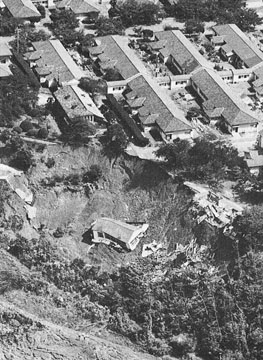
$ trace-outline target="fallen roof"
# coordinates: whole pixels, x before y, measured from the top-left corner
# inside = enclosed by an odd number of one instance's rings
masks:
[[[70,55],[59,40],[49,40],[45,41],[32,42],[32,44],[37,53],[38,57],[41,51],[41,57],[35,61],[37,68],[44,70],[45,68],[51,72],[47,76],[47,80],[58,79],[62,83],[67,82],[74,79],[79,79],[84,76],[84,74],[71,57]]]
[[[110,61],[115,61],[114,67],[115,67],[122,77],[123,79],[127,79],[133,76],[139,72],[137,68],[133,64],[128,57],[125,52],[121,47],[121,46],[117,41],[117,37],[109,35],[107,36],[96,38],[97,47],[91,47],[90,50],[96,53],[96,48],[100,48],[100,54],[97,56],[101,64],[104,64]]]
[[[179,66],[183,70],[188,74],[201,66],[211,67],[208,61],[204,58],[190,41],[185,37],[181,31],[177,30],[171,31],[164,31],[158,32],[154,34],[159,41],[165,41],[164,47],[159,52],[165,57],[171,55]]]
[[[218,36],[224,36],[224,40],[231,50],[235,52],[236,55],[244,62],[247,67],[252,67],[257,64],[263,61],[263,54],[252,41],[250,41],[248,37],[234,24],[227,24],[223,25],[219,25],[212,27]]]
[[[129,243],[129,241],[136,231],[137,232],[139,231],[137,230],[142,230],[142,225],[137,226],[113,219],[104,217],[105,218],[100,218],[96,220],[92,227],[92,230],[108,234],[109,235],[116,239],[118,239],[125,243]]]
[[[33,3],[29,0],[3,0],[4,5],[5,5],[13,17],[18,18],[24,19],[28,18],[41,17],[41,15]]]
[[[149,120],[149,115],[154,115],[155,121],[164,133],[170,133],[178,131],[184,131],[186,130],[191,131],[192,128],[184,116],[183,112],[179,109],[177,107],[167,94],[163,92],[159,86],[149,79],[146,80],[145,76],[140,75],[129,82],[128,85],[131,90],[130,92],[126,94],[127,99],[130,100],[137,98],[145,98],[145,100],[139,111],[141,121],[144,123]],[[156,114],[160,115],[156,119]]]
[[[87,93],[81,89],[76,85],[65,85],[54,93],[54,95],[70,119],[72,119],[84,116],[93,115],[100,118],[103,118],[103,116],[90,97],[88,93]]]
[[[202,69],[197,70],[192,77],[192,81],[202,92],[207,99],[202,105],[204,109],[212,111],[217,108],[225,108],[222,114],[225,119],[230,125],[253,124],[258,123],[258,121],[254,116],[254,115],[242,100],[231,89],[221,78],[217,73],[208,69]]]
[[[101,11],[92,5],[86,0],[62,0],[57,3],[56,6],[59,9],[70,8],[74,14],[75,13],[77,15],[81,14],[98,13]]]

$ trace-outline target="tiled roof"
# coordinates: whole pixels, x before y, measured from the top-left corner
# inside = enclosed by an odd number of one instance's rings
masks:
[[[165,57],[171,55],[183,71],[184,70],[188,74],[201,66],[209,66],[209,64],[206,60],[198,51],[190,41],[183,35],[181,31],[177,30],[172,31],[164,31],[158,32],[154,34],[158,41],[165,41],[165,46],[159,52]]]
[[[54,95],[61,106],[70,119],[78,118],[83,116],[94,115],[98,117],[103,118],[102,114],[100,112],[90,97],[89,94],[80,89],[77,85],[68,85],[64,86],[54,93]]]
[[[95,7],[85,0],[62,0],[57,3],[56,6],[59,9],[70,8],[76,15],[80,14],[84,14],[95,13],[93,12],[99,13],[100,11]]]
[[[245,104],[230,88],[221,78],[218,74],[213,71],[206,69],[199,69],[193,74],[192,79],[193,83],[199,88],[207,99],[207,100],[204,104],[204,109],[207,111],[208,115],[216,108],[224,108],[222,114],[226,121],[231,125],[236,125],[257,123],[258,121],[254,116],[254,115]]]
[[[1,43],[0,48],[0,57],[3,56],[10,56],[12,55],[11,50],[10,50],[8,45],[5,43]]]
[[[30,0],[3,0],[4,5],[5,5],[13,17],[18,18],[24,19],[29,18],[41,17],[41,15],[37,9]]]
[[[152,82],[151,84],[141,75],[134,79],[129,82],[128,85],[131,90],[130,92],[126,94],[127,99],[130,100],[137,98],[146,98],[142,106],[139,110],[139,116],[141,121],[145,124],[149,123],[149,116],[154,114],[155,121],[159,126],[164,133],[188,130],[191,131],[191,127],[185,118],[183,114],[176,106],[172,101],[165,93],[161,93],[162,91],[156,83],[156,88]],[[156,115],[160,115],[157,118]]]
[[[217,35],[221,36],[225,36],[225,41],[229,46],[239,57],[244,62],[247,67],[252,67],[257,64],[263,61],[263,54],[249,39],[236,25],[232,24],[222,25],[214,26],[213,28]]]
[[[44,71],[44,69],[51,70],[51,73],[47,77],[48,80],[57,79],[62,83],[64,83],[74,79],[79,79],[84,76],[84,75],[80,68],[76,64],[64,47],[59,40],[49,40],[47,41],[43,41],[35,42],[32,44],[38,55],[38,57],[41,52],[41,57],[35,61],[36,65],[37,65],[36,69],[38,72],[38,67]]]
[[[122,77],[123,79],[127,79],[134,75],[138,73],[137,69],[129,59],[125,53],[117,43],[112,35],[103,37],[96,38],[96,42],[99,48],[104,49],[102,53],[98,56],[100,63],[106,63],[110,60],[115,62],[116,60],[115,67]],[[97,49],[89,48],[93,51]]]

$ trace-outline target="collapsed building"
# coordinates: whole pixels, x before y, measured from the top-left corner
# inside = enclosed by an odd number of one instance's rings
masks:
[[[191,182],[184,182],[184,185],[194,192],[193,203],[192,209],[195,215],[198,224],[205,221],[212,226],[219,228],[223,228],[231,224],[236,216],[241,215],[244,210],[242,206],[229,199],[225,196],[221,194],[212,191],[208,188]]]

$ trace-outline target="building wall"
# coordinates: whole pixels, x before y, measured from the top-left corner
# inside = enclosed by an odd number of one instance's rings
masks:
[[[233,126],[232,127],[232,133],[245,134],[256,134],[257,132],[257,124],[241,124],[243,125]]]
[[[110,94],[120,94],[126,89],[126,85],[122,85],[118,86],[111,85],[108,83],[107,89],[107,93]]]

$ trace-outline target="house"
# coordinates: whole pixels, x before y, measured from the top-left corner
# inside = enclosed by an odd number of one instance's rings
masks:
[[[126,53],[121,46],[117,36],[107,36],[95,38],[96,46],[90,47],[89,49],[89,53],[94,62],[94,66],[96,70],[100,71],[103,75],[107,69],[112,68],[116,69],[120,75],[123,80],[127,79],[139,73],[138,69],[136,67],[129,58]]]
[[[53,7],[54,9],[54,1],[52,0],[32,0],[32,2],[37,8],[40,5],[46,8],[52,9]]]
[[[40,21],[41,15],[35,6],[31,1],[32,0],[3,0],[6,9],[11,16],[17,19],[24,20],[28,20],[34,22]]]
[[[149,47],[153,52],[158,53],[160,59],[167,65],[174,75],[189,74],[202,66],[211,67],[210,63],[202,56],[194,45],[185,37],[181,31],[177,30],[173,30],[169,31],[164,31],[153,33],[156,41],[148,43]]]
[[[128,107],[133,115],[141,124],[145,131],[149,131],[152,129],[157,129],[164,141],[171,141],[177,138],[186,139],[191,138],[192,128],[190,124],[186,119],[183,112],[179,109],[166,93],[153,81],[141,75],[139,75],[128,82],[127,89],[124,93]]]
[[[94,124],[95,122],[100,124],[105,123],[104,117],[103,116],[90,97],[88,93],[87,93],[81,89],[76,85],[65,85],[52,94],[56,100],[56,103],[59,107],[60,111],[60,115],[62,115],[64,120],[67,124],[72,123],[78,120],[85,120],[90,122]]]
[[[255,176],[259,175],[260,170],[263,166],[263,153],[262,149],[257,150],[255,149],[253,150],[251,150],[244,152],[244,158],[247,164],[251,174],[255,175]]]
[[[62,10],[67,9],[65,10],[70,10],[80,19],[88,18],[90,22],[95,22],[99,16],[100,10],[93,6],[93,4],[92,6],[88,0],[63,0],[56,3],[56,8]]]
[[[7,64],[7,65],[11,64],[11,59],[12,55],[11,51],[9,47],[6,43],[1,43],[0,48],[0,64]]]
[[[241,99],[239,96],[234,93],[231,89],[217,73],[208,69],[202,69],[197,69],[191,78],[192,88],[195,90],[201,100],[203,109],[209,119],[215,122],[224,122],[228,129],[232,134],[237,133],[241,135],[250,134],[257,134],[257,129],[258,121],[245,103]]]
[[[23,55],[25,56],[31,67],[33,69],[42,85],[50,87],[58,84],[63,85],[73,81],[77,82],[80,78],[84,77],[84,74],[71,57],[70,55],[59,40],[49,40],[45,41],[40,41],[32,43],[34,50]]]
[[[256,95],[260,101],[263,101],[263,63],[261,63],[253,67],[253,79],[251,82],[252,87],[254,90]]]
[[[127,223],[117,220],[109,218],[104,217],[98,219],[91,225],[91,229],[93,234],[93,242],[98,243],[114,244],[118,245],[127,250],[134,250],[137,246],[141,238],[149,227],[149,225],[145,223],[135,224],[131,223]]]
[[[212,27],[215,34],[214,41],[212,37],[212,39],[216,44],[220,44],[220,51],[223,57],[229,61],[234,67],[239,68],[245,67],[250,68],[262,62],[263,60],[263,54],[253,42],[234,24],[226,24],[224,25],[219,25]],[[218,43],[220,36],[220,43]]]

